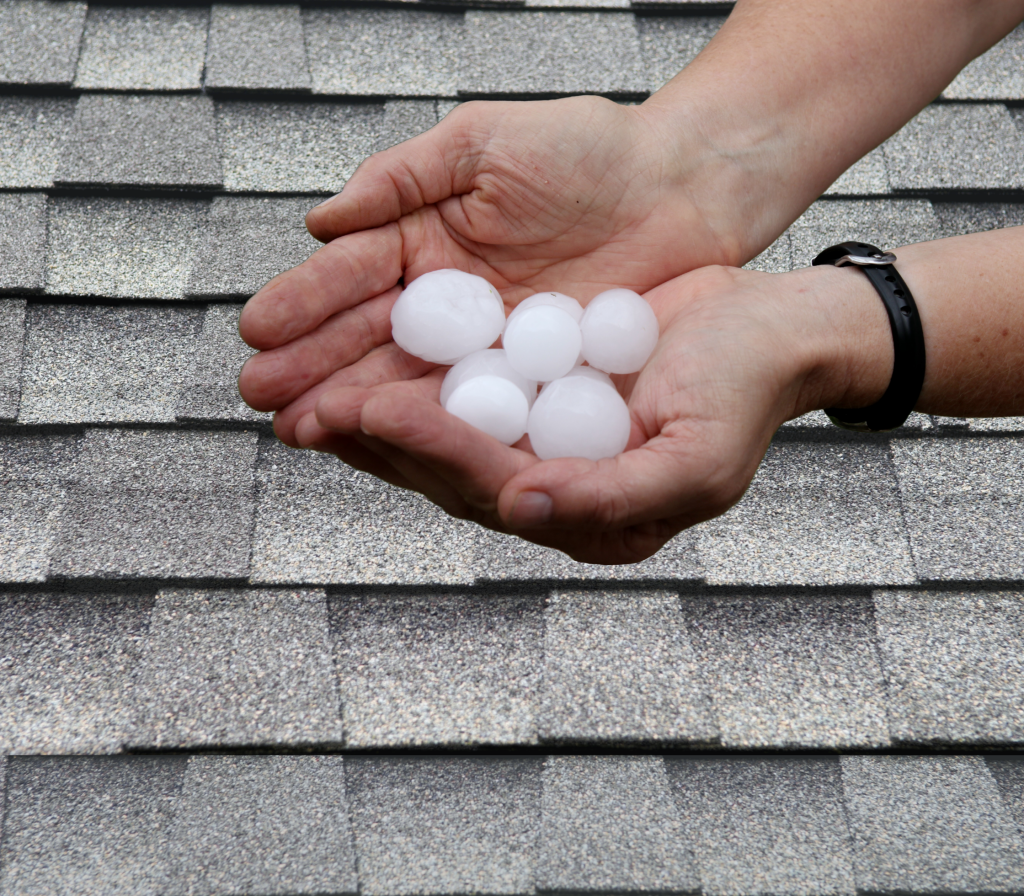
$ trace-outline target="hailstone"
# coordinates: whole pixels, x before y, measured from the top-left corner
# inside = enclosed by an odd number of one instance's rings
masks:
[[[520,302],[510,313],[509,320],[515,317],[521,312],[539,305],[548,305],[557,307],[571,315],[578,324],[584,314],[584,309],[577,300],[563,294],[555,292],[544,292],[535,294]]]
[[[537,394],[537,382],[528,379],[515,371],[509,362],[504,349],[483,349],[468,356],[457,363],[448,371],[441,386],[440,403],[446,408],[448,398],[457,387],[472,378],[485,375],[499,376],[510,381],[522,390],[531,406]]]
[[[527,430],[534,453],[543,460],[564,457],[581,457],[593,460],[616,456],[624,450],[629,439],[631,424],[628,407],[614,387],[589,374],[577,373],[548,384],[541,392],[529,413]]]
[[[606,291],[593,298],[588,305],[580,323],[583,356],[590,365],[606,372],[620,374],[632,373],[641,370],[655,348],[659,335],[657,319],[649,304],[639,295],[631,290],[620,288]]]
[[[448,412],[507,445],[515,443],[525,434],[530,410],[528,401],[522,390],[512,382],[499,376],[485,375],[468,379],[452,391],[445,406]]]
[[[553,305],[537,305],[509,318],[502,339],[511,366],[524,376],[544,383],[562,377],[576,365],[582,345],[582,337],[579,326],[569,313]]]

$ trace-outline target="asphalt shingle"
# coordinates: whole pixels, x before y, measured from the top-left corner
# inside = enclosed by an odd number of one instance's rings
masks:
[[[20,294],[39,292],[43,286],[46,239],[46,195],[37,193],[12,193],[0,195],[0,295],[13,293]]]
[[[211,91],[230,92],[262,91],[309,92],[311,84],[306,55],[300,9],[297,5],[246,5],[214,4],[212,8],[206,63],[205,86]]]
[[[1024,522],[1020,510],[1024,492],[1024,445],[1017,439],[981,438],[894,440],[892,450],[899,480],[903,508],[918,576],[925,580],[1021,579],[1024,575],[1024,556],[1019,549],[1024,537]]]
[[[683,828],[691,840],[699,867],[704,894],[754,894],[775,893],[854,894],[850,841],[844,819],[839,768],[835,758],[806,758],[725,757],[721,758],[683,758],[666,760],[666,769],[673,787]]]
[[[851,165],[826,191],[826,195],[883,195],[891,192],[884,153],[881,148],[876,148]]]
[[[582,592],[552,594],[545,614],[543,682],[538,722],[539,735],[543,741],[668,742],[717,742],[718,732],[677,595],[669,593],[625,594]]]
[[[49,239],[46,264],[46,292],[52,295],[163,299],[182,298],[199,241],[201,224],[207,212],[207,203],[201,200],[167,199],[55,198],[49,202]]]
[[[97,430],[87,431],[68,490],[69,496],[52,550],[52,572],[62,577],[130,578],[135,577],[242,577],[248,572],[253,506],[253,469],[256,453],[256,434],[248,432],[202,432]]]
[[[229,297],[248,298],[274,277],[308,258],[321,244],[307,232],[304,221],[305,214],[317,201],[307,197],[282,198],[219,196],[213,199],[203,232],[202,240],[189,276],[186,293],[190,297]]]
[[[41,0],[6,0],[0,6],[0,84],[63,86],[70,85],[75,73],[80,41],[86,16],[87,4],[83,2],[45,2]]]
[[[178,420],[212,421],[217,420],[268,422],[273,418],[271,414],[254,411],[245,404],[239,393],[237,381],[241,367],[254,352],[238,336],[238,323],[242,305],[208,305],[202,318],[202,327],[186,373],[185,382],[177,397],[176,414]]]
[[[1024,100],[1024,26],[1019,26],[989,50],[968,64],[942,93],[943,98],[952,100],[973,99],[998,100]]]
[[[763,595],[751,597],[715,597],[687,600],[683,604],[725,745],[735,747],[815,747],[884,746],[888,744],[885,683],[878,658],[871,602],[866,598],[825,597],[803,598]]]
[[[0,301],[0,421],[9,421],[17,418],[20,401],[26,307],[25,300],[6,299]]]
[[[411,138],[433,127],[440,119],[437,100],[389,100],[385,105],[384,114],[375,149],[380,150],[385,149]]]
[[[43,188],[52,186],[60,152],[66,138],[71,130],[75,113],[75,101],[71,99],[27,96],[0,96],[0,188]]]
[[[365,595],[331,599],[330,614],[348,745],[360,747],[526,743],[536,742],[535,712],[542,660],[542,600],[538,597],[417,596]]]
[[[597,12],[516,12],[471,10],[466,13],[466,33],[458,80],[459,93],[471,95],[566,94],[587,93],[610,94],[634,94],[647,92],[649,79],[644,72],[636,24],[632,14],[609,14]]]
[[[691,62],[717,32],[725,20],[724,16],[646,16],[636,18],[636,26],[639,34],[641,58],[647,89],[656,91],[670,80]]]
[[[531,758],[463,757],[425,759],[398,757],[394,758],[355,758],[346,760],[346,781],[358,854],[360,892],[369,896],[402,896],[406,894],[525,894],[533,892],[533,866],[540,809],[540,760]]]
[[[939,221],[943,236],[955,236],[1024,224],[1024,205],[1004,203],[977,203],[937,202],[933,204],[936,215]]]
[[[217,123],[223,157],[225,189],[232,192],[284,192],[337,193],[362,159],[375,149],[383,116],[383,106],[376,104],[222,102],[217,105]]]
[[[172,834],[172,873],[176,892],[197,896],[245,896],[249,894],[320,893],[357,893],[356,868],[345,789],[343,759],[339,756],[246,756],[198,755],[189,758]]]
[[[894,190],[981,189],[1016,189],[1024,187],[1024,137],[1017,128],[1005,107],[998,104],[968,104],[951,103],[928,106],[883,145],[891,183]]]
[[[1018,593],[938,593],[893,591],[875,593],[875,603],[881,655],[888,679],[890,725],[895,740],[913,743],[1024,743],[1024,659],[1019,648],[1024,641],[1024,596]]]
[[[771,273],[783,273],[789,271],[793,268],[791,234],[787,231],[780,235],[776,241],[745,265],[744,268]]]
[[[173,820],[174,802],[179,793],[186,766],[186,757],[134,757],[13,758],[9,760],[0,888],[5,895],[34,896],[45,894],[116,893],[125,896],[145,896],[161,890],[166,881],[169,833]]]
[[[202,313],[198,308],[187,308],[35,304],[28,313],[20,423],[127,422],[173,422],[177,395],[184,381]]]
[[[197,91],[201,89],[209,16],[209,8],[141,7],[114,7],[92,6],[89,11],[74,83],[77,88],[94,90],[179,91]]]
[[[377,9],[312,8],[304,10],[305,37],[314,94],[362,96],[454,96],[458,85],[457,74],[463,35],[463,17],[461,13],[434,12],[406,9],[395,10]]]
[[[661,756],[549,756],[542,775],[541,820],[535,883],[539,891],[570,892],[699,892],[701,883],[691,848],[683,833]]]
[[[66,594],[11,594],[0,596],[0,741],[3,752],[44,754],[116,752],[121,749],[131,721],[133,702],[131,679],[153,604],[152,595]]]
[[[1024,846],[983,758],[975,756],[860,756],[840,757],[846,809],[854,845],[857,886],[861,892],[1017,892],[1024,887]]]
[[[74,186],[99,185],[114,187],[215,188],[223,183],[212,100],[204,96],[132,95],[83,94],[77,104],[74,124],[61,152],[55,183]]]
[[[416,494],[396,488],[346,466],[333,455],[292,450],[268,435],[261,440],[257,477],[258,510],[253,547],[251,580],[258,583],[316,583],[331,584],[386,583],[439,585],[471,583],[475,524],[453,519]]]
[[[1024,839],[1024,764],[1019,756],[987,756],[986,761],[989,770],[996,781],[1006,809],[1015,823],[1020,834]]]
[[[997,417],[995,418],[969,418],[967,421],[969,429],[973,432],[1024,432],[1024,417]]]
[[[699,526],[698,545],[710,584],[901,584],[915,581],[892,462],[885,444],[852,441],[836,444],[775,443],[770,448],[744,498],[725,515]]]

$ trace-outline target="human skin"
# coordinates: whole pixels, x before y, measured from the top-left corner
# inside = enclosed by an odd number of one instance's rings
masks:
[[[817,0],[741,0],[725,26],[695,62],[640,107],[623,107],[592,96],[539,103],[471,103],[460,107],[429,133],[368,159],[341,193],[306,218],[312,234],[329,243],[304,264],[274,280],[251,300],[241,317],[240,334],[261,353],[248,362],[239,381],[243,396],[256,409],[275,411],[275,431],[286,444],[334,452],[345,461],[397,484],[419,489],[450,512],[519,533],[594,562],[629,562],[651,552],[667,532],[724,511],[749,482],[771,435],[717,406],[718,447],[744,459],[714,474],[694,458],[682,469],[651,441],[613,467],[617,485],[552,463],[574,482],[534,481],[544,467],[524,454],[511,465],[486,452],[495,469],[467,470],[481,446],[429,398],[441,373],[398,350],[390,338],[389,316],[399,282],[436,268],[455,267],[484,276],[499,288],[509,308],[533,292],[554,288],[584,300],[613,285],[644,292],[663,319],[663,346],[641,377],[656,375],[667,394],[698,373],[670,339],[681,301],[703,333],[719,332],[731,349],[704,341],[696,355],[709,365],[733,363],[741,350],[781,365],[775,372],[758,367],[759,383],[743,383],[746,418],[776,419],[785,388],[800,365],[768,350],[773,288],[751,289],[745,273],[706,271],[665,283],[702,265],[740,265],[768,245],[850,163],[889,135],[934,97],[962,66],[1005,34],[1024,14],[1022,2],[865,2],[852,17],[848,5]],[[680,492],[686,493],[686,511],[664,515],[641,496]],[[651,436],[654,417],[636,425],[631,448]],[[709,368],[702,375],[710,388],[738,389]],[[424,446],[443,445],[449,460],[441,464]],[[639,394],[624,382],[637,420]],[[386,412],[402,425],[398,432],[380,418]],[[547,514],[547,529],[528,528]],[[675,424],[685,442],[686,421]]]

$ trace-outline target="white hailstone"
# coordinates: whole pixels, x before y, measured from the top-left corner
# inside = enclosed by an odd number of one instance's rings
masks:
[[[613,389],[615,388],[613,381],[609,375],[592,367],[584,366],[576,366],[566,374],[566,377],[581,376],[603,383]],[[541,395],[553,384],[550,382],[542,386]]]
[[[563,294],[555,292],[545,292],[532,295],[518,304],[510,313],[509,321],[523,311],[541,305],[548,305],[557,307],[571,315],[578,324],[584,314],[584,309],[577,300]]]
[[[447,407],[448,398],[459,385],[473,378],[486,375],[496,376],[509,380],[522,390],[530,406],[537,396],[537,382],[528,379],[514,370],[508,360],[506,352],[502,349],[484,349],[467,356],[453,366],[446,375],[441,386],[440,401],[442,406]]]
[[[625,402],[614,387],[589,373],[582,373],[588,368],[578,368],[579,372],[550,383],[542,390],[529,414],[527,430],[534,453],[543,460],[564,457],[581,457],[593,460],[616,456],[624,450],[629,439],[631,426],[629,411]]]
[[[452,391],[445,406],[448,412],[507,445],[515,443],[525,434],[530,410],[528,401],[522,390],[512,382],[499,376],[483,375],[465,381]]]
[[[490,347],[501,333],[505,323],[504,305],[500,295],[494,287],[483,278],[453,269],[445,269],[423,274],[402,291],[391,312],[392,337],[401,348],[413,355],[436,364],[453,364],[473,352]]]
[[[523,311],[508,321],[502,339],[509,361],[515,370],[528,378],[543,382],[555,380],[565,375],[575,366],[580,355],[582,338],[579,326],[569,313],[553,305],[538,305]]]
[[[610,373],[623,374],[640,371],[654,350],[659,336],[658,323],[652,308],[641,296],[631,290],[619,288],[606,291],[593,298],[588,305],[580,324],[583,339],[582,346],[583,356],[591,366]]]

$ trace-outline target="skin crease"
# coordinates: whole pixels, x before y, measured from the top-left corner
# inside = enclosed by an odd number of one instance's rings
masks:
[[[286,444],[333,452],[345,462],[403,487],[416,489],[453,514],[560,549],[576,559],[600,563],[637,562],[683,528],[723,512],[743,495],[779,423],[815,407],[868,405],[884,392],[892,366],[892,344],[882,303],[859,271],[820,268],[770,276],[734,268],[767,246],[855,159],[892,133],[935,96],[966,62],[1003,36],[1024,14],[1024,2],[919,1],[896,5],[870,0],[851,18],[847,6],[825,0],[740,0],[724,28],[692,65],[640,107],[622,107],[593,96],[534,103],[464,103],[430,132],[364,161],[343,192],[308,214],[309,231],[328,244],[305,263],[275,279],[248,302],[239,325],[242,337],[260,352],[243,368],[239,389],[251,407],[275,411],[275,431]],[[390,340],[390,313],[400,282],[444,266],[482,275],[500,289],[508,310],[534,292],[553,288],[584,301],[606,288],[623,285],[643,293],[658,315],[662,336],[653,358],[639,375],[616,378],[634,417],[629,451],[614,459],[537,461],[525,442],[509,449],[445,413],[436,402],[444,370],[404,354]],[[1007,255],[1024,256],[1024,236],[1012,230],[897,250],[898,266],[920,305],[930,360],[919,409],[948,414],[1021,413],[1024,314]],[[849,102],[851,82],[860,96],[883,95],[886,103]],[[985,295],[986,302],[963,302],[963,295]]]

